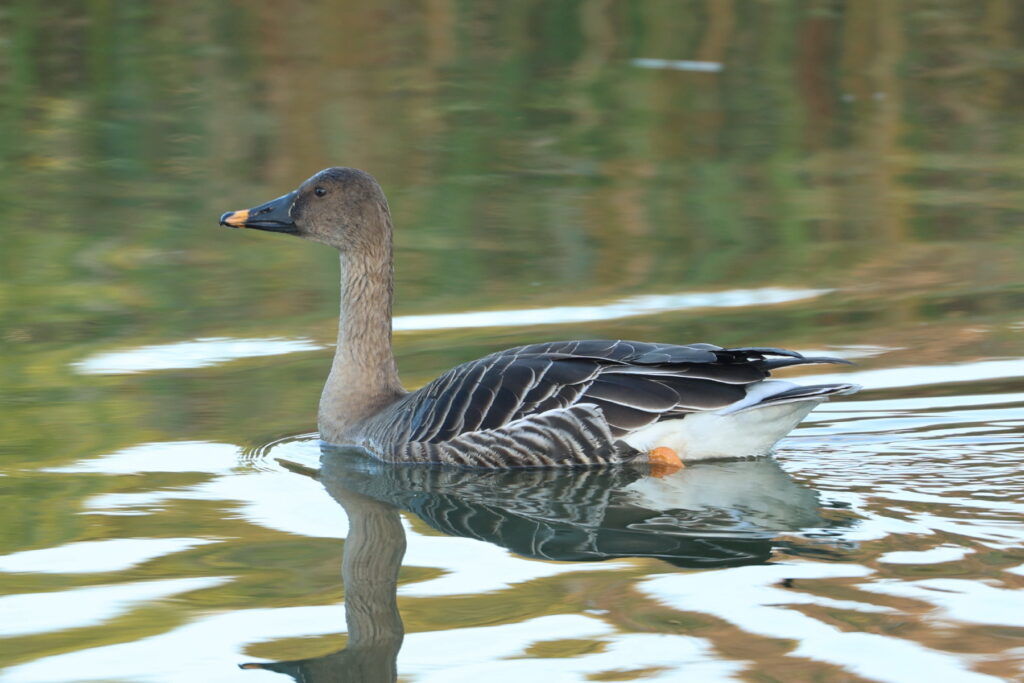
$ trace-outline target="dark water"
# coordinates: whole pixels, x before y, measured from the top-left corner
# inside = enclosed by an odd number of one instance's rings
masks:
[[[273,681],[287,674],[306,680],[507,680],[992,681],[1024,678],[1024,157],[1024,7],[1013,1],[427,3],[6,3],[0,6],[0,488],[0,681]],[[341,452],[320,461],[313,414],[335,335],[337,256],[285,236],[218,230],[217,215],[275,197],[328,164],[368,169],[387,191],[397,227],[396,347],[404,380],[414,387],[454,364],[506,346],[558,338],[597,337],[786,347],[848,356],[859,365],[841,374],[867,390],[819,409],[766,461],[698,465],[661,480],[629,473],[460,473],[383,469]]]

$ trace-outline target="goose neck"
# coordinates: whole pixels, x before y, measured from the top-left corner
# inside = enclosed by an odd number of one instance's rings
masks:
[[[360,422],[377,412],[403,394],[392,349],[392,306],[393,276],[390,247],[380,253],[356,254],[341,252],[341,274],[340,309],[337,345],[330,373],[320,403],[320,421],[321,438],[336,443],[351,439]]]

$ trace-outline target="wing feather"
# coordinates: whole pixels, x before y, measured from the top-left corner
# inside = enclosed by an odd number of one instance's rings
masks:
[[[689,378],[710,380],[734,384],[747,384],[763,379],[766,375],[764,362],[757,364],[707,364],[685,363],[675,365],[657,366],[636,366],[626,365],[615,367],[610,367],[606,372],[610,374],[639,374],[647,376],[683,376]],[[786,359],[786,365],[793,364],[792,359]],[[803,361],[794,361],[798,363]]]
[[[597,398],[637,410],[652,413],[661,413],[672,409],[679,401],[679,395],[666,385],[642,375],[625,375],[605,374],[596,379],[585,392],[586,400]]]
[[[740,385],[705,379],[698,379],[687,377],[658,376],[657,381],[673,390],[678,398],[674,408],[678,410],[682,409],[686,412],[716,410],[741,399],[746,395],[746,385]]]
[[[581,397],[589,385],[589,381],[581,383],[556,386],[554,392],[548,397],[534,405],[528,404],[523,406],[524,411],[533,412],[543,412],[549,410],[560,408],[564,408],[578,403]]]
[[[768,347],[723,348],[709,344],[673,345],[617,340],[585,340],[534,344],[505,350],[454,368],[407,398],[393,420],[403,421],[411,451],[406,455],[459,464],[476,464],[480,457],[429,450],[429,443],[485,449],[493,466],[548,466],[561,448],[572,450],[590,447],[661,419],[721,408],[744,398],[747,386],[767,378],[774,369],[800,364],[845,362],[834,358],[806,358],[796,352]],[[540,459],[525,451],[546,453]],[[502,465],[503,457],[519,459]],[[512,442],[514,437],[524,440],[518,447]]]
[[[600,408],[614,436],[619,437],[629,432],[646,426],[656,421],[661,415],[634,409],[617,403],[589,396],[585,399],[588,404],[593,404]]]

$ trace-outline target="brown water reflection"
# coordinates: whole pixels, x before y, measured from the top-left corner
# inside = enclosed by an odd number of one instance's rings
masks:
[[[334,650],[343,619],[337,585],[339,508],[315,485],[241,451],[311,429],[335,331],[337,263],[332,254],[258,234],[244,240],[215,227],[219,211],[278,194],[324,165],[367,168],[385,185],[397,227],[397,316],[604,305],[632,297],[785,288],[822,292],[786,304],[690,307],[645,315],[547,324],[542,310],[530,324],[398,332],[395,348],[404,378],[415,386],[456,363],[508,346],[555,338],[608,337],[825,350],[856,355],[868,392],[827,409],[781,447],[780,465],[852,524],[833,538],[841,558],[773,551],[771,565],[670,573],[655,559],[568,569],[463,538],[445,537],[411,514],[405,517],[410,543],[399,586],[451,576],[471,594],[398,594],[407,633],[398,669],[421,681],[463,661],[450,647],[464,630],[485,629],[476,670],[542,676],[533,667],[563,667],[568,679],[691,675],[695,680],[742,679],[770,672],[784,680],[900,680],[900,673],[831,658],[841,647],[812,648],[820,633],[875,634],[898,655],[933,678],[1020,677],[1022,624],[1009,612],[1024,585],[1020,547],[1024,230],[1022,85],[1024,9],[1012,0],[874,2],[453,2],[38,3],[16,0],[0,6],[0,453],[6,506],[0,532],[0,607],[17,611],[0,637],[0,680],[277,679],[268,672],[234,670],[237,661],[303,659]],[[758,583],[795,564],[808,578],[787,593],[744,593],[747,607],[724,613],[675,598],[682,589]],[[167,355],[89,375],[82,362],[170,344]],[[250,340],[256,351],[218,356],[199,339]],[[652,68],[644,59],[710,62],[719,69]],[[509,581],[476,569],[481,555]],[[793,628],[769,633],[754,617]],[[59,613],[42,607],[45,596],[66,606]]]

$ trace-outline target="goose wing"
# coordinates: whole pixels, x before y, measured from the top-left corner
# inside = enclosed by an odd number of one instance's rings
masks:
[[[545,424],[554,416],[566,415],[592,423],[593,411],[568,411],[578,406],[594,406],[600,409],[612,440],[665,417],[718,409],[745,398],[747,385],[764,380],[774,368],[811,363],[843,363],[835,358],[809,358],[785,349],[750,347],[729,349],[707,344],[676,345],[617,340],[590,340],[541,343],[510,349],[455,367],[410,396],[402,407],[408,442],[427,444],[445,443],[464,435],[485,433],[545,415]]]

